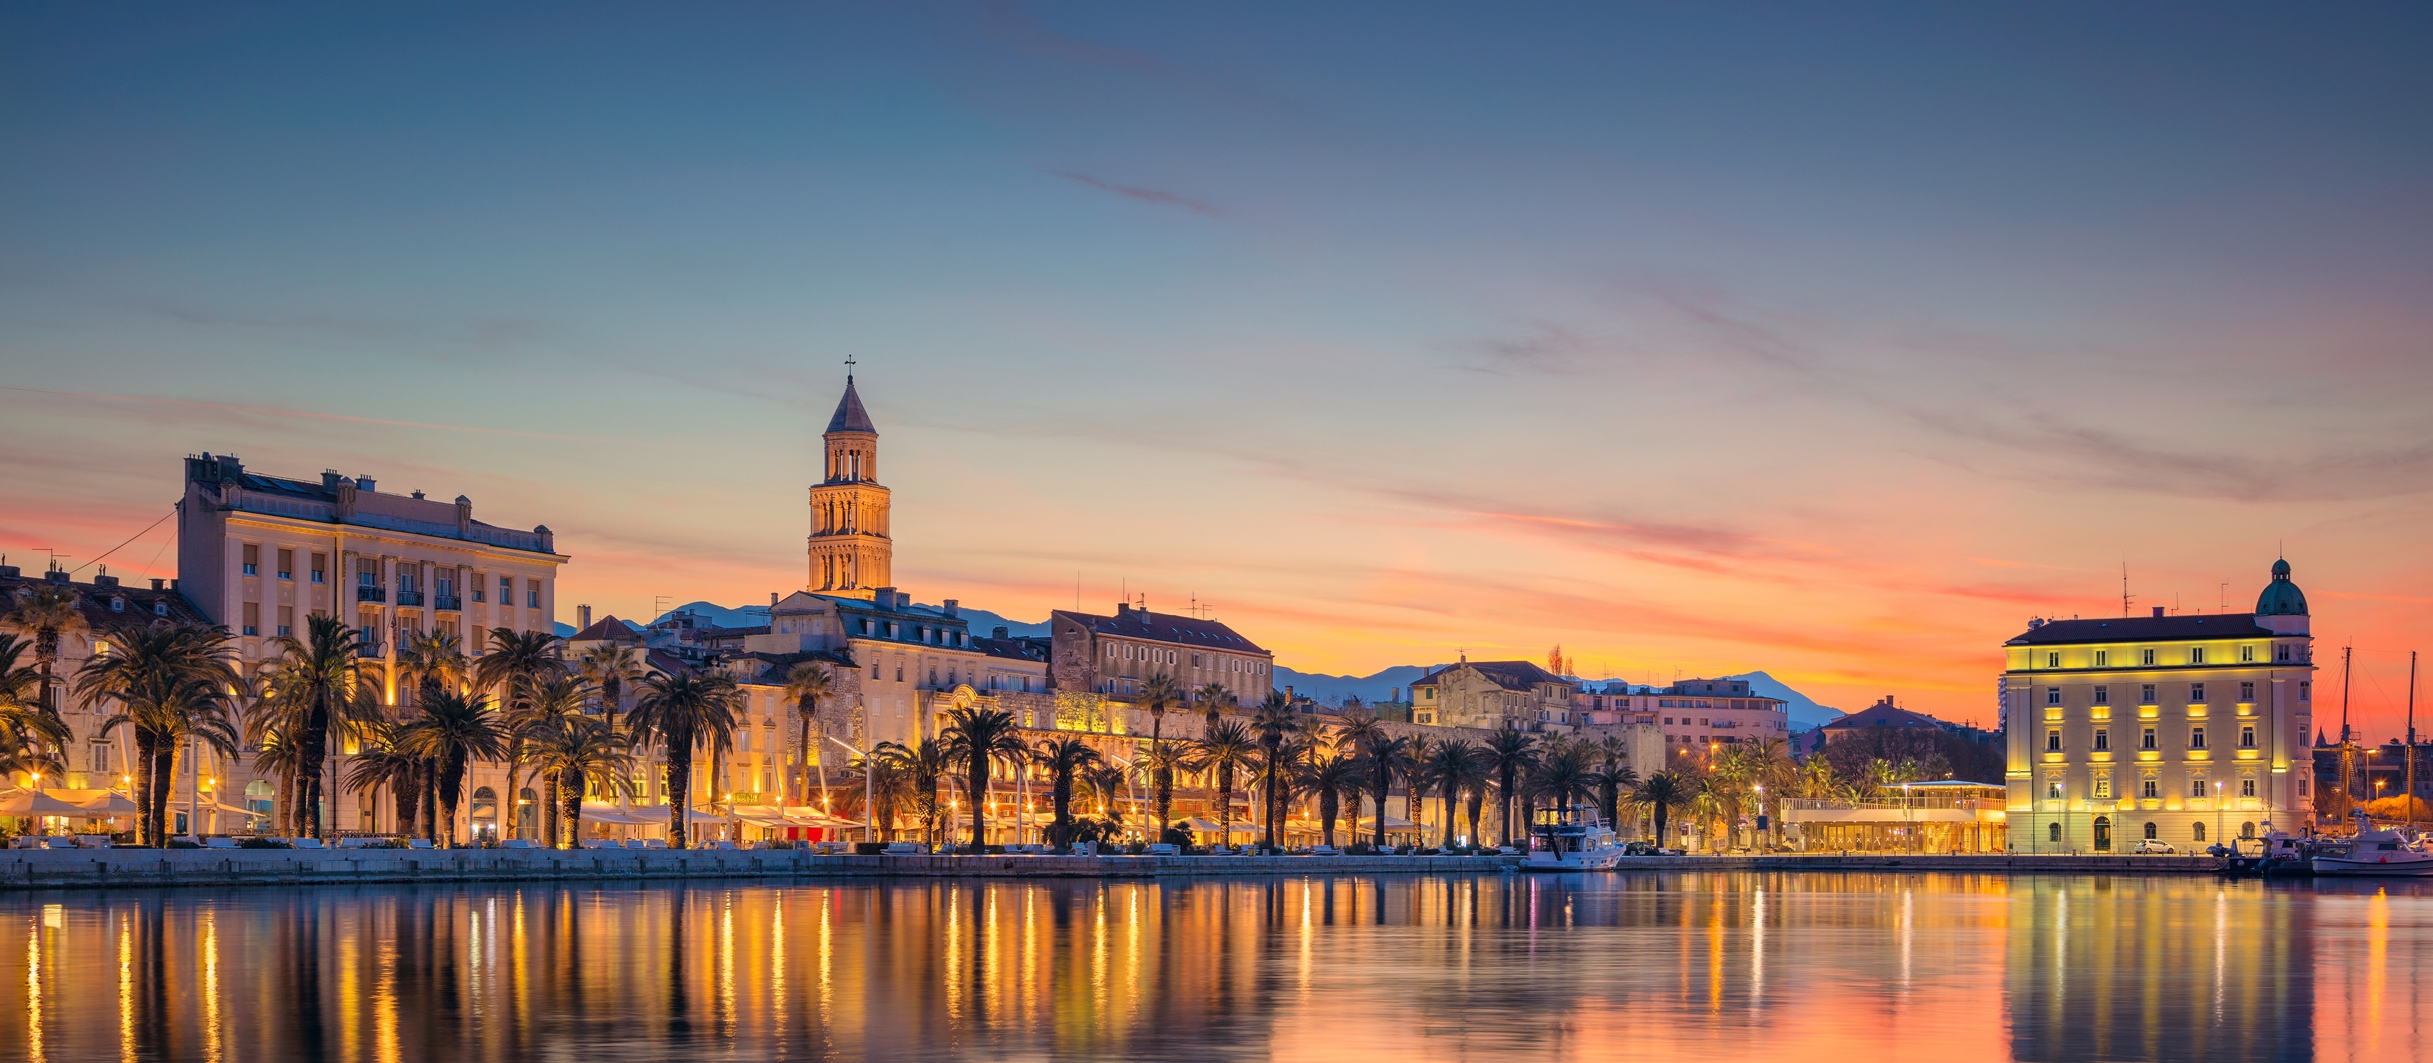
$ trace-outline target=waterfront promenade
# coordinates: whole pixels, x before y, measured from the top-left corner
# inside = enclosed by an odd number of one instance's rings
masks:
[[[833,855],[801,850],[602,850],[466,849],[454,850],[112,849],[0,851],[0,889],[194,886],[199,887],[597,880],[816,877],[863,878],[1146,878],[1227,875],[1443,874],[1496,873],[1521,866],[1521,856],[1075,856]],[[2203,856],[1786,854],[1739,856],[1633,857],[1618,871],[1903,871],[1992,874],[2107,873],[2211,873],[2219,862]]]

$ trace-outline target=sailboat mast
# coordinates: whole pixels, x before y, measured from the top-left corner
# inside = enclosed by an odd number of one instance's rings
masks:
[[[2353,646],[2345,646],[2343,654],[2343,677],[2341,707],[2342,720],[2340,752],[2342,796],[2340,812],[2347,825],[2354,829],[2352,809],[2355,798],[2354,779],[2354,748],[2349,719],[2349,705],[2351,662],[2353,658]]]
[[[2416,736],[2413,725],[2413,707],[2417,683],[2417,651],[2411,651],[2410,660],[2409,687],[2407,697],[2407,743],[2405,749],[2405,776],[2404,791],[2408,833],[2413,834],[2413,811],[2416,801],[2414,777]]]

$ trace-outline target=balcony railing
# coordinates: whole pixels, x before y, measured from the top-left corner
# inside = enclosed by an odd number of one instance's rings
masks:
[[[360,602],[386,602],[385,588],[359,585],[356,589],[356,600]]]
[[[424,596],[422,592],[414,590],[402,590],[398,591],[396,604],[402,607],[414,606],[418,607],[424,604]]]
[[[434,597],[434,609],[444,611],[462,611],[461,599],[456,596],[444,595],[439,595]]]

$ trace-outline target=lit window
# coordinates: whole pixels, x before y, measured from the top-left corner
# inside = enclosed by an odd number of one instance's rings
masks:
[[[2094,664],[2098,667],[2104,667],[2108,666],[2108,651],[2099,649],[2094,652]]]
[[[2062,752],[2062,732],[2058,729],[2050,729],[2048,733],[2048,742],[2046,748],[2048,752]]]
[[[2201,665],[2206,663],[2206,650],[2202,647],[2195,647],[2190,650],[2190,663],[2196,665]]]
[[[2240,747],[2250,749],[2255,748],[2255,728],[2251,725],[2243,725],[2240,734]]]
[[[2157,749],[2157,730],[2152,727],[2147,727],[2142,730],[2142,749],[2150,750]]]
[[[2048,653],[2048,667],[2057,668],[2060,666],[2060,653],[2056,651]]]
[[[2256,796],[2255,778],[2250,777],[2241,779],[2241,797],[2252,798]]]
[[[2149,666],[2154,665],[2156,660],[2156,651],[2152,649],[2146,649],[2142,651],[2142,664]]]
[[[2203,776],[2194,776],[2192,779],[2190,797],[2195,798],[2204,798],[2208,796],[2207,782]]]
[[[2153,778],[2145,778],[2142,784],[2142,796],[2147,799],[2153,799],[2158,798],[2158,781]]]
[[[2109,751],[2108,736],[2108,728],[2097,728],[2094,733],[2094,743],[2093,748],[2098,751]]]
[[[2255,657],[2255,647],[2251,645],[2244,645],[2240,647],[2240,659],[2242,663],[2249,663],[2254,661]]]
[[[2243,703],[2253,703],[2255,699],[2255,684],[2251,682],[2241,682],[2239,701]]]
[[[2110,777],[2106,775],[2098,775],[2094,781],[2094,797],[2098,800],[2111,800],[2111,792]]]

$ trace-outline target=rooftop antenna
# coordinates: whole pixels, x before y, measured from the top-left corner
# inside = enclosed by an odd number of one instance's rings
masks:
[[[2129,590],[2129,582],[2128,567],[2124,561],[2122,565],[2122,616],[2125,618],[2129,616],[2133,597]]]
[[[2227,581],[2220,583],[2220,596],[2218,606],[2218,612],[2227,612]]]

